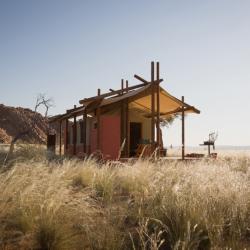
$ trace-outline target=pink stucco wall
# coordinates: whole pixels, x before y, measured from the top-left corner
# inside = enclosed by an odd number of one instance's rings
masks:
[[[120,116],[101,116],[100,119],[100,149],[105,159],[113,159],[113,160],[117,159],[119,153],[120,145]],[[92,127],[91,134],[91,153],[95,152],[97,148],[97,129],[93,128]]]
[[[120,116],[105,116],[101,117],[101,149],[103,153],[105,158],[110,159],[117,159],[119,152],[120,146]]]
[[[106,116],[104,115],[100,117],[100,149],[105,159],[110,159],[114,160],[117,159],[119,153],[120,147],[120,117],[119,115],[115,116],[114,115],[110,116]],[[92,127],[90,130],[90,146],[87,150],[89,154],[95,153],[97,149],[97,130],[98,129],[94,128],[94,123]],[[83,151],[83,146],[78,144],[76,147],[76,155],[82,155]],[[73,154],[73,145],[69,143],[68,148],[66,154],[71,155]],[[65,134],[64,139],[65,141],[66,136]],[[78,133],[77,136],[81,136]]]

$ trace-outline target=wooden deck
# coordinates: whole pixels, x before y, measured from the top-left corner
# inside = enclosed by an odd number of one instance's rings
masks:
[[[183,160],[181,156],[169,156],[165,157],[161,157],[157,158],[157,160],[164,161],[170,161],[168,162],[172,161],[198,161],[204,159],[209,159],[206,157],[199,158],[191,157],[185,157],[185,159]],[[137,157],[131,157],[129,158],[120,158],[120,161],[123,162],[135,162],[141,158]],[[151,158],[142,158],[140,159],[145,160],[149,159]]]

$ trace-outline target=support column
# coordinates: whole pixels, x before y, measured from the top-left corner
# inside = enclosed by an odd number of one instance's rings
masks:
[[[100,107],[98,106],[96,114],[97,118],[97,150],[98,150],[102,149],[100,147]],[[98,96],[102,95],[101,94],[101,90],[99,88],[98,90]]]
[[[76,155],[76,150],[77,136],[77,129],[76,116],[74,116],[73,132],[73,155]]]
[[[67,153],[69,140],[69,136],[68,125],[69,121],[68,123],[68,118],[66,118],[65,123],[65,136],[64,151],[65,156]]]
[[[155,140],[155,87],[153,82],[154,80],[154,62],[151,62],[151,118],[152,116],[151,121],[151,141],[153,147]]]
[[[126,146],[126,157],[129,157],[130,155],[130,134],[129,117],[129,102],[127,98],[125,101],[125,130]],[[128,92],[128,82],[126,79],[126,92]]]
[[[184,104],[184,96],[182,96],[182,160],[186,159],[185,158],[185,119]]]
[[[129,104],[127,99],[125,102],[125,116],[126,130],[125,128],[126,133],[125,131],[126,137],[126,157],[129,157],[130,155],[130,134],[129,119]]]
[[[160,83],[157,83],[156,88],[157,86],[157,120],[156,124],[157,132],[157,140],[158,154],[160,157],[160,145],[161,147],[160,142]],[[156,75],[156,79],[159,80],[160,78],[160,71],[159,62],[157,62]]]
[[[121,103],[120,110],[120,120],[121,136],[120,145],[122,146],[124,142],[125,139],[125,143],[124,148],[123,147],[121,154],[122,152],[122,156],[123,158],[126,153],[126,124],[125,107],[125,101],[124,99]],[[121,91],[122,89],[121,93],[123,96],[124,90],[124,81],[122,78],[121,83]]]
[[[59,154],[61,157],[62,153],[62,122],[60,119],[59,126]]]
[[[87,147],[86,142],[87,142],[86,137],[87,133],[86,129],[87,131],[87,112],[86,108],[85,108],[83,116],[83,151],[86,155],[87,151]]]
[[[124,113],[124,100],[123,100],[120,105],[120,120],[121,136],[121,144],[120,142],[121,146],[123,142],[125,137],[125,130],[124,121],[125,123],[124,115],[125,111]],[[121,78],[121,94],[123,94],[124,82],[123,78],[122,80]]]

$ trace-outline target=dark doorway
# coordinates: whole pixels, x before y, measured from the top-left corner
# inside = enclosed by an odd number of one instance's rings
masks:
[[[130,125],[130,156],[135,156],[136,154],[136,150],[142,138],[142,124],[140,123],[135,122],[131,122]]]
[[[47,134],[47,150],[51,153],[55,154],[56,152],[56,135],[54,134]]]

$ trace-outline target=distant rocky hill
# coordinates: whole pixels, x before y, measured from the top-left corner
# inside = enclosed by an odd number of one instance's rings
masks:
[[[48,126],[48,119],[44,117],[39,113],[33,111],[29,109],[18,107],[11,107],[0,104],[0,143],[9,143],[17,134],[26,131],[30,131],[21,138],[21,142],[36,143],[46,143],[46,133]]]

